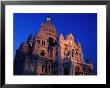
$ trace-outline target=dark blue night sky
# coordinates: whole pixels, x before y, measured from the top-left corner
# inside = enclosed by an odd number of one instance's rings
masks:
[[[16,49],[18,49],[21,43],[27,40],[28,36],[32,33],[33,37],[39,29],[41,25],[46,19],[49,15],[51,18],[51,20],[54,25],[55,25],[58,36],[61,32],[64,36],[65,39],[66,37],[66,35],[72,33],[74,37],[76,42],[80,42],[82,47],[84,60],[86,60],[88,56],[91,57],[94,68],[94,71],[96,75],[97,73],[97,14],[95,13],[14,13],[14,45],[14,55],[15,57]]]

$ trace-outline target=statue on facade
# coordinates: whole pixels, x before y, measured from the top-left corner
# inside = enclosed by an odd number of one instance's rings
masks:
[[[64,54],[65,58],[69,58],[70,59],[72,55],[72,49],[68,48],[66,49]]]

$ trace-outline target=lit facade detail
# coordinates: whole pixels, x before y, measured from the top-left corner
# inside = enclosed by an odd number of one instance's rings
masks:
[[[93,65],[89,60],[89,58],[87,63],[84,63],[83,54],[81,46],[82,45],[78,42],[77,44],[74,40],[74,37],[71,32],[70,34],[66,36],[66,39],[64,39],[63,34],[61,34],[58,36],[55,26],[52,23],[50,19],[50,17],[48,17],[46,21],[42,24],[39,30],[33,38],[32,35],[30,35],[26,42],[21,43],[20,47],[16,51],[15,59],[14,60],[14,74],[17,75],[93,75]]]

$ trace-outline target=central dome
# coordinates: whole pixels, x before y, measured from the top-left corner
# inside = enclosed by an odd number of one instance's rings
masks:
[[[36,33],[35,38],[39,38],[37,37],[41,38],[46,39],[48,40],[50,37],[53,38],[54,41],[57,41],[58,36],[56,30],[56,29],[52,22],[51,21],[50,17],[47,17],[46,21],[43,22],[40,27],[40,30]]]
[[[56,28],[55,27],[51,21],[51,18],[49,17],[48,16],[46,20],[41,26],[41,30],[39,31],[46,32],[44,33],[49,34],[57,36]]]

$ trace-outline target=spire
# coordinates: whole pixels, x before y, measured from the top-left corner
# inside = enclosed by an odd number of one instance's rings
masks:
[[[63,34],[60,34],[60,40],[64,40]]]
[[[32,34],[30,34],[27,40],[28,43],[31,39],[32,41]]]
[[[21,49],[23,45],[22,42],[19,47]]]

